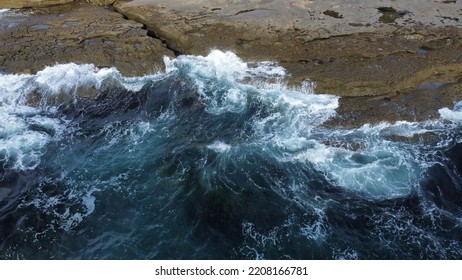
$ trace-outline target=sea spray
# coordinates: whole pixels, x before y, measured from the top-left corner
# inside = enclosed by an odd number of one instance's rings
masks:
[[[233,53],[214,50],[207,56],[182,56],[165,59],[166,70],[149,76],[127,78],[114,68],[98,68],[92,65],[63,64],[50,67],[33,75],[0,75],[0,140],[2,144],[2,175],[0,183],[0,244],[2,258],[156,259],[227,258],[312,259],[351,258],[373,259],[460,258],[462,250],[460,219],[462,211],[456,202],[461,195],[460,186],[461,133],[458,119],[459,107],[440,109],[441,119],[422,122],[383,123],[351,129],[324,127],[324,123],[336,114],[339,104],[337,96],[316,94],[314,81],[307,80],[298,87],[288,87],[285,69],[272,62],[245,62]]]
[[[462,101],[458,101],[454,106],[454,109],[452,110],[448,108],[443,108],[439,110],[439,112],[442,118],[455,123],[461,123],[462,121]]]

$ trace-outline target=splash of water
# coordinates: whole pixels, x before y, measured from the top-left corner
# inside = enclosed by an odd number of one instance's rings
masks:
[[[285,248],[285,257],[342,258],[368,257],[359,243],[352,247],[346,246],[338,236],[341,231],[351,232],[363,230],[384,239],[398,227],[411,236],[420,233],[422,242],[450,248],[446,251],[431,250],[437,254],[451,255],[449,251],[460,246],[457,240],[450,246],[441,241],[435,242],[440,234],[428,229],[427,220],[415,222],[410,218],[419,216],[418,210],[406,208],[411,198],[423,195],[422,182],[435,166],[442,166],[449,160],[445,153],[460,142],[461,102],[452,109],[440,109],[441,119],[423,122],[402,122],[367,125],[354,129],[330,129],[322,125],[337,112],[339,96],[315,94],[315,84],[308,80],[297,87],[289,87],[285,81],[287,74],[283,68],[272,62],[244,62],[233,53],[214,50],[207,56],[180,56],[174,59],[165,58],[166,70],[149,76],[126,78],[114,68],[98,68],[92,65],[63,64],[47,68],[34,75],[0,75],[0,160],[4,169],[14,172],[33,171],[43,175],[28,196],[3,208],[22,217],[19,231],[29,232],[32,227],[34,237],[29,246],[43,242],[45,237],[56,238],[61,234],[69,237],[75,230],[88,227],[88,234],[97,234],[81,252],[68,252],[80,257],[117,256],[106,244],[121,244],[130,239],[153,241],[150,251],[142,246],[129,258],[167,257],[172,248],[181,247],[186,254],[211,252],[215,245],[207,236],[216,234],[229,241],[231,247],[221,248],[223,256],[230,250],[248,257],[270,258],[281,253],[274,248]],[[51,227],[28,226],[33,221],[32,212],[40,213]],[[456,216],[438,212],[441,218],[432,222],[439,227]],[[415,242],[404,238],[388,246],[398,257],[399,245]],[[7,201],[9,191],[2,186],[0,201]],[[301,246],[310,248],[312,256],[296,250]],[[434,202],[425,201],[426,209],[435,209]],[[198,240],[208,240],[197,247],[191,246]],[[346,220],[354,224],[358,219],[364,222],[351,227]],[[119,212],[114,205],[124,205]],[[379,230],[387,225],[393,225],[384,231]],[[124,226],[130,220],[130,228]]]

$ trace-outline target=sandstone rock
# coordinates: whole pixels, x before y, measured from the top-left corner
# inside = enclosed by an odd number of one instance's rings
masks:
[[[25,72],[34,73],[41,70],[45,67],[61,63],[93,64],[99,67],[116,67],[126,76],[142,75],[155,72],[164,68],[163,61],[164,56],[174,56],[173,52],[164,47],[160,40],[149,37],[142,24],[129,20],[124,19],[122,15],[101,7],[94,6],[87,3],[77,2],[37,9],[32,14],[8,13],[2,15],[0,22],[0,72],[20,73]]]
[[[102,6],[107,6],[112,4],[117,0],[87,0],[87,2],[88,2],[95,5]]]
[[[338,119],[333,119],[330,125],[347,125],[356,126],[368,122],[372,123],[387,120],[421,120],[438,116],[437,109],[451,105],[453,101],[462,99],[459,88],[462,83],[462,31],[459,19],[462,15],[461,2],[441,2],[414,0],[328,1],[295,0],[291,1],[263,0],[248,1],[238,0],[205,0],[201,1],[167,0],[148,1],[144,0],[118,0],[113,7],[128,18],[145,24],[150,31],[178,53],[198,55],[205,55],[213,48],[233,51],[246,60],[270,60],[280,62],[291,75],[290,83],[296,86],[305,79],[314,80],[317,85],[316,92],[342,96]],[[441,88],[429,90],[418,90],[423,86],[435,82],[445,84]]]
[[[162,56],[179,54],[206,55],[213,48],[233,51],[246,60],[270,60],[278,62],[290,72],[289,83],[295,87],[308,78],[317,84],[316,92],[341,95],[338,117],[325,125],[354,126],[386,120],[421,120],[438,116],[437,109],[452,106],[452,101],[461,100],[462,76],[462,24],[459,19],[462,14],[461,2],[408,0],[334,1],[295,0],[291,1],[263,0],[248,1],[240,0],[155,0],[117,0],[113,6],[130,21],[110,10],[80,2],[38,9],[32,14],[26,15],[3,13],[0,22],[0,72],[33,73],[55,63],[92,63],[101,67],[116,66],[125,76],[143,75],[163,68]],[[111,1],[95,1],[93,3],[104,5]],[[443,85],[432,89],[433,84]]]
[[[462,16],[462,4],[458,1],[454,3],[414,0],[386,0],[352,1],[337,0],[329,1],[315,1],[301,0],[295,1],[257,0],[253,1],[233,0],[204,0],[200,1],[168,0],[147,1],[143,0],[118,0],[114,5],[117,10],[129,18],[143,23],[150,30],[166,41],[174,49],[181,53],[196,54],[206,54],[210,48],[232,49],[241,56],[255,58],[270,58],[281,61],[294,61],[303,60],[309,51],[305,45],[310,42],[316,40],[361,33],[391,33],[403,27],[418,26],[438,27],[443,26],[462,26],[458,19]]]
[[[456,10],[451,4],[435,3],[423,3],[417,0],[400,1],[374,0],[363,2],[359,5],[350,5],[341,0],[327,1],[292,1],[289,6],[285,1],[256,0],[251,2],[239,0],[205,0],[200,2],[177,0],[158,0],[154,1],[136,0],[128,1],[120,0],[115,3],[115,8],[129,18],[142,23],[151,31],[164,40],[170,48],[185,54],[206,55],[212,47],[224,50],[232,50],[245,59],[258,60],[275,60],[281,62],[291,71],[293,81],[298,82],[308,77],[318,81],[318,91],[344,96],[376,96],[407,90],[434,79],[432,75],[423,74],[435,67],[442,67],[448,63],[456,64],[458,69],[462,64],[462,57],[457,54],[462,46],[460,23],[449,18],[462,14],[462,10]],[[420,47],[430,41],[441,41],[443,46],[445,38],[454,38],[451,44],[444,47],[445,51],[431,52],[425,57],[421,55]],[[379,21],[383,13],[409,11],[401,18],[396,18],[396,23],[390,24]],[[447,81],[457,81],[457,77],[447,76]],[[399,60],[393,59],[394,54],[402,54]],[[439,12],[429,7],[438,7]],[[430,57],[433,62],[428,64]]]
[[[52,5],[67,3],[75,1],[73,0],[0,0],[0,8],[19,8],[38,7],[42,7]]]

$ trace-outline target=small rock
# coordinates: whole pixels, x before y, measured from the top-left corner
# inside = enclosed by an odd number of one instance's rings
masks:
[[[323,14],[334,18],[341,19],[343,18],[343,14],[342,16],[339,12],[331,10],[327,10],[323,12]]]

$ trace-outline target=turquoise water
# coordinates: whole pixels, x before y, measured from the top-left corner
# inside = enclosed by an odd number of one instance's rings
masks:
[[[462,121],[461,103],[440,110],[440,119],[417,123],[403,122],[366,125],[356,129],[335,129],[323,127],[323,123],[336,114],[339,97],[315,94],[315,84],[308,80],[293,88],[287,86],[285,69],[271,62],[245,62],[230,52],[213,51],[207,56],[181,56],[176,59],[165,59],[166,70],[149,76],[130,78],[123,77],[116,69],[99,69],[91,65],[65,64],[47,68],[35,75],[0,75],[0,90],[0,259],[367,259],[458,259],[462,255],[461,198],[462,150],[460,125]]]

